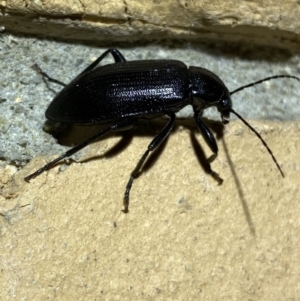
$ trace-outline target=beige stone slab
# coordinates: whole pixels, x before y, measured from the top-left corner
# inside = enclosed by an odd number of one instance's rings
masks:
[[[300,295],[299,277],[300,269],[300,195],[299,191],[300,147],[300,123],[250,122],[266,140],[284,171],[285,178],[281,177],[270,157],[258,139],[239,121],[233,121],[225,128],[223,138],[218,140],[220,150],[217,158],[210,166],[217,173],[225,180],[221,186],[204,170],[195,152],[201,157],[201,145],[207,157],[210,153],[197,131],[179,125],[162,149],[158,151],[135,182],[132,189],[129,215],[121,212],[124,189],[130,173],[151,139],[153,132],[139,133],[125,147],[120,144],[120,136],[110,137],[91,145],[80,162],[73,163],[64,170],[58,166],[36,178],[28,185],[22,178],[48,162],[51,158],[36,158],[23,169],[15,173],[15,168],[7,167],[1,171],[2,192],[0,202],[1,239],[0,243],[1,263],[1,300],[202,300],[298,300]],[[113,147],[119,145],[118,151]]]
[[[221,1],[191,0],[180,1],[170,0],[141,1],[131,0],[115,0],[111,1],[101,0],[67,0],[35,1],[7,0],[0,2],[2,17],[2,26],[9,31],[40,34],[68,39],[111,41],[125,41],[175,38],[180,39],[238,41],[287,48],[299,49],[300,41],[300,25],[299,21],[300,9],[299,1],[295,0],[280,1],[276,0],[258,0],[252,1],[244,0],[240,1],[232,0]]]

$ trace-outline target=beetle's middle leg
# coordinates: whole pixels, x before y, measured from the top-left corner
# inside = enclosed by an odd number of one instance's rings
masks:
[[[128,212],[129,202],[129,196],[130,192],[133,182],[134,178],[136,177],[145,161],[151,151],[155,150],[169,135],[174,125],[175,121],[175,113],[172,113],[167,115],[171,118],[167,124],[162,130],[151,142],[148,146],[147,150],[146,151],[140,159],[137,164],[135,168],[132,172],[130,176],[130,178],[126,186],[123,205],[124,205],[124,209],[123,212],[126,213]]]
[[[119,50],[115,49],[109,49],[106,51],[99,57],[81,72],[77,77],[80,75],[85,73],[95,68],[104,58],[110,54],[112,55],[115,61],[115,63],[125,62],[126,61],[124,57]],[[46,72],[42,71],[42,70],[38,64],[34,64],[32,67],[33,69],[39,73],[43,78],[45,82],[45,78],[46,79],[51,82],[53,82],[60,85],[64,87],[68,85],[60,81],[49,76]]]
[[[115,49],[109,49],[106,51],[92,63],[79,74],[80,75],[93,69],[106,57],[110,54],[112,55],[115,61],[115,63],[125,62],[126,61],[124,57],[119,50]]]
[[[51,82],[53,82],[62,86],[66,87],[68,85],[58,80],[51,77],[45,72],[43,71],[37,63],[35,63],[31,68],[40,74],[48,89],[52,90],[53,91],[49,86],[46,80],[46,79]]]

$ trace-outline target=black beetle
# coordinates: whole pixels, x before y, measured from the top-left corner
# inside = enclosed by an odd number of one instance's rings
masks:
[[[116,49],[108,49],[96,60],[67,85],[51,78],[46,73],[41,72],[43,76],[66,87],[53,99],[45,114],[48,119],[59,122],[85,125],[103,123],[109,124],[109,126],[68,151],[59,157],[25,178],[27,182],[49,169],[64,158],[69,157],[99,137],[109,132],[130,129],[137,125],[139,119],[153,119],[167,114],[171,118],[166,125],[152,141],[132,172],[126,187],[124,198],[124,212],[128,212],[130,190],[134,179],[137,175],[150,152],[156,149],[169,135],[175,122],[175,113],[187,105],[193,105],[195,121],[203,137],[213,153],[211,160],[217,156],[218,146],[211,131],[202,120],[202,113],[206,108],[215,106],[221,114],[222,122],[227,123],[231,112],[239,118],[254,132],[266,147],[277,167],[284,177],[283,173],[271,151],[260,135],[238,114],[232,108],[231,95],[241,90],[274,78],[292,78],[300,81],[298,77],[287,75],[278,75],[269,77],[241,87],[230,93],[220,78],[213,73],[203,68],[197,67],[188,67],[178,60],[155,60],[133,61],[127,62],[121,53]],[[115,63],[102,66],[97,66],[109,53],[113,56]]]

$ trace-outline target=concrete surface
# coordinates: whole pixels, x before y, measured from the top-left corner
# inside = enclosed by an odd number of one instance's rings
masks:
[[[115,0],[111,1],[103,0],[82,0],[78,1],[70,0],[27,1],[15,0],[2,0],[0,4],[0,30],[21,33],[37,34],[59,38],[95,41],[131,41],[173,39],[237,42],[250,44],[272,46],[272,47],[298,50],[300,43],[300,27],[299,20],[300,8],[299,1],[295,0],[280,1],[276,0],[229,0],[217,1],[171,0],[157,1]]]
[[[221,186],[209,174],[209,168],[202,157],[211,155],[201,136],[195,129],[178,126],[163,147],[154,154],[133,186],[129,214],[121,212],[124,189],[131,171],[156,131],[156,127],[142,130],[132,137],[127,133],[124,142],[119,135],[98,141],[89,147],[80,162],[75,162],[68,166],[60,165],[26,184],[22,179],[54,157],[36,158],[20,171],[10,165],[1,170],[2,194],[0,198],[1,252],[1,300],[258,300],[298,300],[300,295],[299,275],[300,271],[300,201],[299,193],[300,181],[299,173],[300,163],[299,123],[252,122],[271,148],[285,174],[283,179],[262,144],[240,121],[233,121],[222,131],[218,130],[220,154],[210,168],[225,180]]]

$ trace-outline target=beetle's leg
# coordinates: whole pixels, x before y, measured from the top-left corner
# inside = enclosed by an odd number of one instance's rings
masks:
[[[215,139],[211,131],[205,124],[201,118],[199,112],[195,111],[194,117],[197,125],[205,141],[213,153],[213,154],[208,160],[209,163],[213,161],[217,156],[218,152],[218,147]]]
[[[82,74],[93,69],[109,54],[111,54],[113,57],[115,61],[115,63],[124,62],[126,61],[124,57],[120,52],[119,50],[115,49],[109,49],[106,51],[98,58],[91,64],[79,74]]]
[[[140,159],[137,164],[135,168],[132,172],[130,176],[130,178],[126,186],[123,205],[124,205],[124,210],[122,211],[126,213],[128,212],[129,202],[129,196],[133,181],[139,172],[143,164],[151,151],[155,150],[169,135],[174,125],[175,121],[175,115],[173,112],[172,114],[168,114],[170,118],[169,122],[167,124],[162,130],[151,142],[148,146],[147,150],[146,151]]]
[[[111,131],[123,130],[131,128],[136,124],[136,120],[131,120],[124,122],[115,124],[109,127],[102,130],[96,134],[90,137],[71,149],[69,150],[59,157],[50,162],[38,170],[23,179],[28,182],[32,179],[38,176],[45,171],[49,170],[50,169],[58,162],[66,158],[71,156],[95,140],[107,133]]]
[[[65,86],[63,87],[68,86],[62,82],[51,77],[46,73],[42,70],[38,64],[34,64],[31,68],[37,72],[42,76],[43,80],[49,89],[50,89],[47,82],[46,82],[45,78],[49,81],[63,86]]]
[[[102,54],[102,55],[86,68],[78,75],[80,75],[86,72],[91,70],[97,66],[108,54],[112,54],[113,57],[115,61],[115,63],[124,62],[126,61],[124,57],[120,52],[119,50],[115,49],[109,49]],[[35,64],[31,67],[35,70],[42,75],[42,77],[47,79],[48,81],[53,82],[60,85],[65,86],[63,87],[68,86],[62,82],[51,77],[40,68],[38,64]]]

